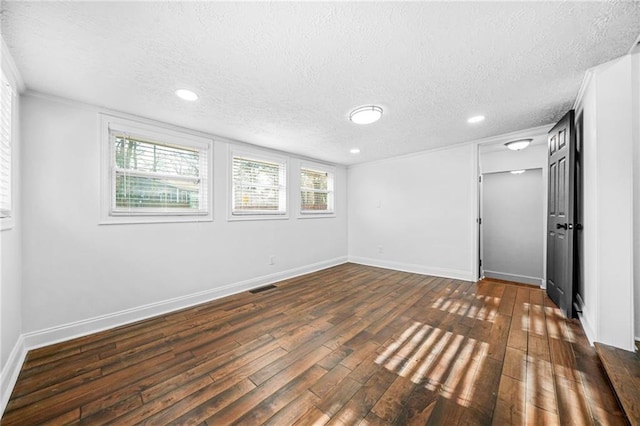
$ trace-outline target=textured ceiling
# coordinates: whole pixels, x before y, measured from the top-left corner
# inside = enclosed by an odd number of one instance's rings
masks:
[[[28,88],[251,143],[337,163],[351,164],[454,144],[555,122],[572,107],[586,69],[628,53],[640,32],[640,2],[345,2],[327,3],[305,2],[30,2],[2,1],[2,35]],[[382,120],[366,127],[349,122],[347,113],[356,106],[373,103],[385,108]],[[192,88],[201,98],[190,104],[174,96],[175,88]],[[488,117],[482,124],[468,125],[465,119],[478,113]],[[352,147],[361,148],[361,155],[348,154]]]

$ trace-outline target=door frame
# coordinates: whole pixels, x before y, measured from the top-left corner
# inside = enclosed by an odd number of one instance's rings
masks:
[[[479,251],[478,270],[479,278],[484,278],[484,266],[483,262],[484,254],[484,248],[483,243],[484,233],[482,223],[482,218],[484,217],[483,204],[483,175],[479,169],[478,174],[477,188],[478,192],[478,216],[476,221],[478,228],[478,241]],[[478,152],[478,157],[480,154]]]
[[[484,278],[480,274],[480,261],[482,257],[481,236],[482,229],[478,219],[482,218],[481,206],[482,196],[478,180],[481,175],[490,171],[484,168],[481,160],[483,148],[490,152],[503,150],[507,150],[504,144],[512,140],[528,138],[534,138],[534,145],[543,140],[546,147],[548,132],[556,123],[546,125],[482,139],[475,142],[475,161],[473,168],[475,172],[473,178],[474,194],[476,198],[471,218],[472,222],[475,226],[473,236],[475,250],[474,251],[473,268],[474,274],[478,274],[476,281]],[[543,215],[540,220],[542,221],[544,235],[542,248],[544,265],[542,281],[540,287],[546,290],[547,230],[547,220],[548,198],[547,194],[548,184],[548,170],[547,157],[545,156],[543,163],[529,167],[520,167],[524,169],[533,168],[542,168],[543,188]],[[507,171],[516,169],[516,167],[493,171]]]

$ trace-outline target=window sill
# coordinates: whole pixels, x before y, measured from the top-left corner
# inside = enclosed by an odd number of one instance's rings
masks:
[[[229,215],[227,219],[230,222],[239,221],[252,221],[273,220],[288,220],[290,215]]]
[[[14,218],[12,217],[9,217],[5,218],[0,218],[0,231],[10,230],[14,228],[15,224]]]
[[[296,217],[299,219],[313,219],[332,218],[336,218],[336,214],[332,212],[333,213],[301,213]]]
[[[99,225],[139,224],[166,223],[178,223],[201,222],[210,222],[214,220],[210,213],[209,215],[202,215],[198,216],[188,215],[166,215],[144,216],[143,215],[137,216],[113,216],[103,217],[99,223]]]

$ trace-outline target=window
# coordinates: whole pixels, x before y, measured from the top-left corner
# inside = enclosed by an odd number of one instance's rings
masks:
[[[13,106],[14,90],[3,72],[2,71],[0,85],[0,107],[1,111],[0,126],[0,217],[3,221],[3,225],[11,226],[8,221],[12,218],[12,110]]]
[[[133,222],[175,221],[165,219],[172,216],[176,221],[211,220],[209,197],[209,169],[211,149],[211,141],[190,135],[144,125],[136,122],[104,116],[107,138],[106,146],[108,161],[108,205],[106,222],[128,222],[120,218],[139,218]]]
[[[304,164],[301,166],[300,183],[300,211],[302,215],[317,214],[330,214],[334,213],[334,169],[320,165],[308,165]]]
[[[287,212],[286,199],[286,159],[278,157],[272,157],[240,152],[233,152],[231,157],[232,169],[231,216],[277,216],[286,217]]]

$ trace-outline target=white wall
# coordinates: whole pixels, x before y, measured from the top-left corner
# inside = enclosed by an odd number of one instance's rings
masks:
[[[174,303],[163,305],[164,310],[255,286],[261,283],[346,261],[347,247],[347,231],[346,170],[339,166],[336,173],[336,218],[298,219],[279,220],[227,222],[227,142],[216,140],[214,144],[214,221],[197,223],[98,225],[100,201],[100,124],[96,108],[31,94],[23,99],[23,164],[27,165],[23,178],[24,247],[23,302],[25,332],[43,332],[44,337],[31,339],[36,344],[69,337],[69,333],[82,333],[157,312],[152,304],[173,299]],[[291,179],[291,210],[297,205],[296,183]],[[297,170],[300,159],[291,158],[291,170]],[[275,265],[268,265],[270,255],[275,256]],[[191,299],[179,299],[189,295],[199,296]]]
[[[543,281],[543,272],[545,268],[545,257],[542,250],[545,234],[542,218],[544,217],[543,202],[545,195],[541,168],[527,170],[519,175],[508,172],[502,172],[483,174],[482,189],[482,255],[484,277],[501,279],[540,286]]]
[[[634,240],[633,195],[633,133],[639,111],[633,109],[632,91],[634,78],[631,56],[625,56],[592,69],[577,109],[584,109],[584,240],[585,288],[583,313],[581,319],[590,339],[629,350],[633,350],[633,328],[634,324],[633,303],[633,244]]]
[[[476,146],[470,144],[353,166],[348,169],[349,219],[349,259],[354,262],[440,276],[471,280],[476,280],[477,229],[474,221],[477,208],[476,175]]]
[[[16,377],[15,372],[20,363],[21,351],[19,343],[22,330],[22,310],[21,291],[22,269],[22,234],[23,224],[22,217],[20,184],[21,178],[21,152],[20,117],[21,113],[19,92],[22,87],[22,82],[4,43],[0,38],[2,46],[2,70],[16,89],[12,114],[12,198],[13,217],[11,227],[0,231],[0,414],[3,410]]]
[[[634,280],[635,284],[634,289],[634,301],[635,326],[634,335],[636,340],[640,340],[640,53],[637,53],[632,56],[632,64],[633,104],[632,109],[633,131],[634,165],[633,164],[634,177]]]

